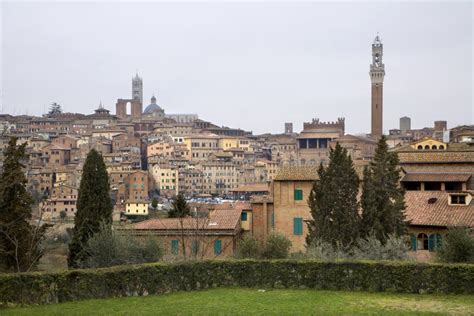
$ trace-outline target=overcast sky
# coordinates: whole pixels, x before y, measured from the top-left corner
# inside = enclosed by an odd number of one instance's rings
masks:
[[[284,122],[293,122],[295,131],[300,132],[303,122],[315,117],[325,121],[333,121],[342,116],[346,118],[346,131],[350,133],[370,133],[370,92],[369,65],[371,61],[371,45],[376,33],[380,33],[384,46],[385,79],[384,86],[384,130],[398,128],[399,116],[412,117],[412,128],[432,126],[434,120],[448,120],[448,128],[461,124],[472,124],[474,120],[473,89],[473,6],[469,1],[458,3],[375,3],[331,4],[319,2],[311,3],[109,3],[21,3],[5,2],[1,3],[2,37],[1,41],[2,113],[41,115],[51,102],[59,102],[65,111],[92,113],[100,101],[115,114],[116,98],[131,98],[131,79],[137,69],[144,82],[144,108],[154,93],[166,113],[197,113],[200,118],[222,125],[238,127],[258,133],[283,131]]]

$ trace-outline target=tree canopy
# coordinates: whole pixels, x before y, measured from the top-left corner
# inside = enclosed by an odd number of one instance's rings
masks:
[[[329,164],[326,169],[321,163],[318,173],[320,179],[314,183],[313,188],[308,199],[308,203],[311,210],[312,220],[308,223],[309,233],[307,237],[307,243],[308,245],[317,240],[330,243],[334,245],[339,244],[347,247],[357,240],[359,219],[357,198],[359,182],[358,177],[354,169],[352,160],[345,149],[338,142],[335,148],[330,150],[330,159]]]
[[[174,199],[172,203],[172,206],[168,213],[168,217],[173,218],[182,218],[191,215],[190,208],[186,201],[186,200],[183,194],[179,193]]]
[[[73,235],[72,240],[69,246],[69,252],[68,263],[70,267],[77,267],[80,263],[86,259],[87,254],[83,251],[89,239],[92,237],[104,227],[110,227],[112,223],[112,215],[113,207],[109,193],[110,188],[108,175],[105,164],[101,155],[93,148],[87,156],[83,169],[82,177],[78,194],[77,207],[74,223]]]
[[[24,170],[25,166],[23,163],[27,160],[27,156],[25,152],[26,143],[17,146],[17,139],[12,137],[6,150],[2,173],[0,177],[0,265],[4,270],[19,272],[31,270],[39,260],[42,254],[40,243],[48,226],[40,224],[38,220],[37,225],[31,225],[33,200],[26,188],[27,181]]]
[[[388,151],[388,146],[386,142],[386,137],[382,136],[378,143],[374,158],[369,167],[364,170],[364,175],[361,199],[362,212],[361,227],[361,232],[364,237],[374,234],[384,244],[389,235],[401,236],[406,233],[407,228],[407,224],[404,213],[405,206],[404,197],[404,190],[399,186],[400,176],[399,162],[397,153]]]

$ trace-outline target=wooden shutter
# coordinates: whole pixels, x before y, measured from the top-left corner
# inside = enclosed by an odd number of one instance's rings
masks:
[[[294,235],[302,235],[303,233],[303,219],[301,218],[294,218]]]
[[[222,244],[221,240],[215,240],[214,243],[214,254],[216,255],[220,255],[222,251]]]
[[[436,242],[436,235],[434,234],[430,234],[428,240],[428,249],[429,251],[433,251],[435,250]]]
[[[442,238],[440,234],[436,234],[436,239],[435,248],[436,250],[440,249],[440,248],[442,245]]]
[[[295,189],[294,192],[294,200],[303,200],[303,193],[301,189]]]
[[[178,240],[172,240],[171,243],[171,248],[172,254],[176,255],[178,254],[178,250],[179,244]]]
[[[411,237],[411,247],[412,251],[416,251],[417,249],[417,239],[415,234],[413,234],[409,237]]]

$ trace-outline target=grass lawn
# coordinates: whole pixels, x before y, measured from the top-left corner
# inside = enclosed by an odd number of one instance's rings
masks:
[[[474,296],[460,295],[422,295],[378,293],[307,290],[267,290],[263,292],[256,289],[247,289],[231,288],[229,289],[217,289],[189,292],[181,292],[155,296],[91,300],[43,306],[19,307],[0,309],[0,314],[5,315],[141,315],[145,314],[154,315],[191,315],[266,314],[303,315],[314,314],[353,315],[357,314],[412,315],[432,315],[439,314],[474,315]]]

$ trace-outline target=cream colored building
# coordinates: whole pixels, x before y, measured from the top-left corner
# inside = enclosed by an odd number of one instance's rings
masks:
[[[150,144],[147,147],[147,157],[158,156],[169,157],[173,155],[174,151],[174,147],[171,143],[164,140],[162,141]]]
[[[160,189],[160,195],[169,196],[176,196],[179,192],[179,173],[177,168],[160,164],[156,163],[158,164],[153,164],[149,165],[149,171],[153,179],[155,184],[155,188]]]
[[[125,211],[125,215],[134,215],[147,216],[148,214],[148,208],[149,202],[145,201],[140,201],[129,200],[126,204]]]
[[[189,150],[191,159],[196,160],[206,160],[213,153],[219,151],[219,137],[213,134],[199,134],[195,135],[191,135],[184,138],[184,142]]]
[[[229,193],[230,190],[238,187],[239,183],[239,173],[235,164],[231,161],[213,160],[201,163],[199,167],[203,172],[203,193],[209,194],[213,194],[222,195]]]

